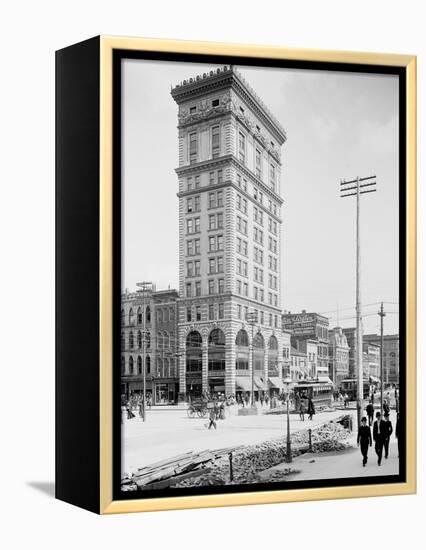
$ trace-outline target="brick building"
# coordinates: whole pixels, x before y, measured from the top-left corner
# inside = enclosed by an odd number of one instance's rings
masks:
[[[180,355],[179,384],[182,399],[208,392],[224,391],[227,395],[250,390],[252,368],[255,372],[256,391],[268,391],[270,378],[280,374],[282,360],[281,311],[281,177],[281,147],[286,139],[285,130],[234,67],[229,66],[184,80],[172,89],[171,94],[178,106],[179,165],[176,170],[179,188],[179,307],[178,334]],[[245,318],[250,311],[258,314],[253,334]]]

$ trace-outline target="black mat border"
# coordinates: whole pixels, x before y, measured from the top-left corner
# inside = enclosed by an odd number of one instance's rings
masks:
[[[406,187],[406,123],[407,119],[406,104],[406,68],[393,66],[292,60],[216,55],[171,53],[135,50],[113,49],[113,262],[113,500],[122,500],[240,493],[298,489],[325,488],[400,483],[406,482],[406,429],[405,422],[401,422],[402,456],[400,460],[400,474],[396,476],[373,476],[369,477],[285,482],[258,484],[177,489],[161,489],[148,491],[122,492],[120,487],[121,469],[121,434],[120,409],[121,351],[120,341],[121,323],[121,171],[121,119],[122,61],[128,59],[169,61],[194,63],[219,64],[295,69],[304,69],[358,73],[396,75],[399,79],[399,268],[400,275],[399,294],[400,311],[399,322],[400,350],[400,411],[406,411],[406,371],[405,367],[406,349],[406,316],[401,314],[406,311]]]

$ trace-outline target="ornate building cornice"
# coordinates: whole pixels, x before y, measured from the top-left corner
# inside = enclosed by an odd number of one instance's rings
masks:
[[[287,139],[285,130],[274,116],[238,71],[231,65],[193,77],[183,81],[171,89],[171,95],[178,104],[188,101],[215,91],[231,88],[246,102],[249,107],[275,137],[281,146]],[[234,110],[229,97],[225,102],[216,107],[208,109],[204,109],[202,117],[220,114],[229,111]],[[198,122],[201,118],[197,112],[189,116],[188,112],[188,118],[179,119],[179,124],[188,124],[191,122]]]

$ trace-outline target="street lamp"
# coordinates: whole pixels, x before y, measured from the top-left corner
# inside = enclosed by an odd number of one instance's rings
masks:
[[[290,395],[290,386],[292,382],[291,378],[288,374],[283,381],[286,386],[287,391],[286,400],[287,425],[286,449],[286,462],[291,464],[292,460],[291,442],[290,431],[290,413],[289,409]]]
[[[251,341],[252,351],[251,349],[252,357],[252,362],[251,383],[251,408],[253,409],[255,408],[254,395],[254,366],[255,368],[254,361],[254,347],[253,343],[254,335],[254,327],[257,323],[257,313],[258,312],[254,311],[246,314],[246,319],[247,323],[251,326],[251,334],[252,336]]]

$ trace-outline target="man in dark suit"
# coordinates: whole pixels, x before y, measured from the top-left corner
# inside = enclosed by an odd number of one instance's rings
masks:
[[[374,411],[374,406],[373,401],[369,401],[371,402],[367,405],[366,410],[368,418],[368,424],[370,427],[373,423]]]
[[[392,424],[389,418],[389,414],[385,412],[383,424],[385,425],[384,429],[383,442],[385,454],[385,459],[389,458],[388,457],[389,451],[389,445],[391,434],[393,433],[393,429]]]
[[[378,457],[378,465],[381,465],[383,451],[384,439],[384,435],[386,431],[386,428],[383,421],[381,420],[381,416],[380,412],[376,412],[376,420],[373,426],[373,437],[375,444],[375,450]]]
[[[363,458],[363,468],[366,464],[368,459],[368,447],[372,445],[371,428],[367,425],[367,421],[366,417],[362,417],[361,424],[358,430],[357,443],[360,447]]]

